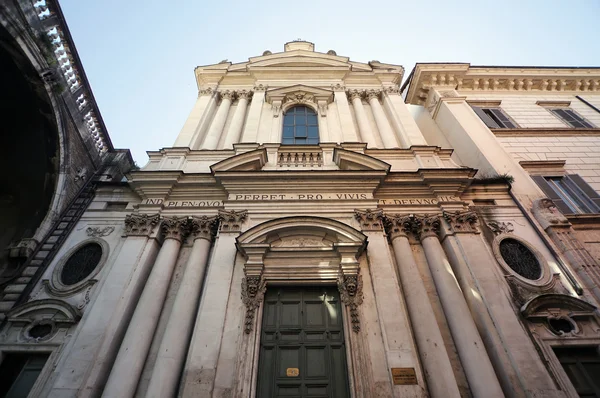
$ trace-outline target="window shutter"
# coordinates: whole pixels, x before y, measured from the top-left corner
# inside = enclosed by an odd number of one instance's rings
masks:
[[[505,128],[516,128],[516,126],[504,112],[502,109],[493,109],[493,108],[489,110],[498,118]]]
[[[487,115],[485,114],[481,108],[474,106],[472,106],[472,108],[475,112],[486,125],[489,128],[499,128],[501,127]]]
[[[531,177],[547,196],[548,198],[552,199],[558,209],[564,214],[573,214],[573,212],[564,202],[549,184],[543,176],[531,176]]]
[[[565,109],[564,112],[568,114],[572,120],[577,122],[579,125],[575,127],[595,128],[594,127],[582,117],[574,111],[571,109]]]
[[[565,177],[576,185],[596,206],[596,212],[600,212],[600,195],[580,176],[576,174],[572,174]]]

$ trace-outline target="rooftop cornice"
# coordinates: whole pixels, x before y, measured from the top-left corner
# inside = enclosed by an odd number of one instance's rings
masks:
[[[411,104],[424,105],[431,88],[452,88],[462,93],[477,92],[508,92],[512,91],[523,92],[573,92],[580,93],[600,91],[600,68],[562,68],[538,67],[474,66],[464,63],[455,63],[439,64],[432,63],[428,64],[417,64],[411,74],[406,101]]]

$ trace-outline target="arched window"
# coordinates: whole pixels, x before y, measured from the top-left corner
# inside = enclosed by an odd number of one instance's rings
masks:
[[[294,144],[298,145],[307,144],[319,144],[319,137],[317,115],[312,109],[306,106],[294,106],[285,113],[283,121],[283,125],[282,144]]]

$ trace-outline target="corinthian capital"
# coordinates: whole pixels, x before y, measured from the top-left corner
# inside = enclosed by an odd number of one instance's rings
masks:
[[[381,93],[381,91],[379,90],[371,89],[367,91],[366,92],[366,96],[369,101],[372,99],[374,99],[378,100]]]
[[[262,92],[266,91],[268,87],[267,85],[259,84],[254,86],[253,91],[258,92]]]
[[[198,93],[200,95],[198,96],[208,95],[212,95],[214,91],[214,89],[210,87],[206,87],[208,88],[200,89]]]
[[[154,228],[159,222],[159,215],[157,214],[152,215],[142,214],[130,214],[126,216],[124,223],[125,223],[125,235],[130,236],[147,236],[151,234]]]
[[[231,101],[233,98],[235,94],[235,92],[231,90],[223,90],[225,91],[220,91],[219,93],[222,99],[224,100],[226,99]]]
[[[413,215],[409,214],[386,214],[383,219],[386,232],[388,235],[390,241],[392,241],[396,238],[401,236],[408,237],[408,235],[414,231],[415,221]]]
[[[368,209],[363,211],[361,210],[355,210],[355,217],[360,223],[362,231],[382,231],[382,219],[383,213],[382,209],[378,209],[372,210]]]
[[[444,217],[450,226],[452,233],[479,233],[478,224],[478,218],[475,212],[471,211],[458,211],[454,212],[444,212]]]
[[[334,85],[332,83],[331,88],[334,92],[342,92],[346,91],[346,87],[343,85],[339,83],[338,83]]]
[[[187,223],[187,218],[183,217],[164,217],[161,224],[161,229],[164,235],[164,239],[174,239],[180,241],[182,241],[186,234],[187,230],[186,231]]]
[[[359,90],[355,89],[348,91],[348,97],[351,101],[357,98],[360,99],[361,99],[363,92]]]
[[[398,87],[393,86],[389,86],[384,88],[383,91],[388,94],[400,94],[400,91]]]
[[[249,90],[237,90],[236,93],[237,98],[241,100],[242,99],[248,100],[253,94],[253,92]]]
[[[438,215],[415,215],[414,218],[414,222],[413,227],[416,233],[420,240],[433,236],[437,237],[437,235],[440,229],[440,220]]]
[[[218,217],[221,223],[220,226],[220,230],[223,232],[238,232],[241,230],[241,226],[243,222],[247,217],[247,210],[238,211],[230,210],[232,211],[223,210],[219,210],[219,214]]]
[[[193,239],[205,239],[209,241],[213,239],[216,228],[218,224],[218,217],[214,216],[210,217],[206,216],[196,217],[198,216],[193,216],[189,219],[188,226],[189,232]]]

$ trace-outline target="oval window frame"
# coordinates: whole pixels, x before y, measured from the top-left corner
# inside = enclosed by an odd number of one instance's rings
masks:
[[[71,248],[64,254],[53,270],[50,288],[57,293],[66,294],[71,294],[79,291],[86,287],[90,281],[99,273],[106,262],[109,252],[109,246],[107,242],[102,239],[96,238],[91,238],[80,242]],[[66,285],[62,283],[61,277],[63,269],[67,262],[78,250],[91,243],[95,243],[101,246],[102,253],[97,265],[90,274],[80,281],[71,285]]]
[[[521,238],[512,234],[507,233],[496,236],[492,245],[494,256],[505,272],[517,278],[521,281],[532,286],[542,287],[548,285],[552,280],[553,274],[546,260],[543,256],[533,245]],[[521,275],[512,269],[506,262],[502,256],[500,249],[500,243],[506,239],[511,239],[516,241],[523,245],[533,254],[541,268],[541,277],[535,280],[529,279]]]

